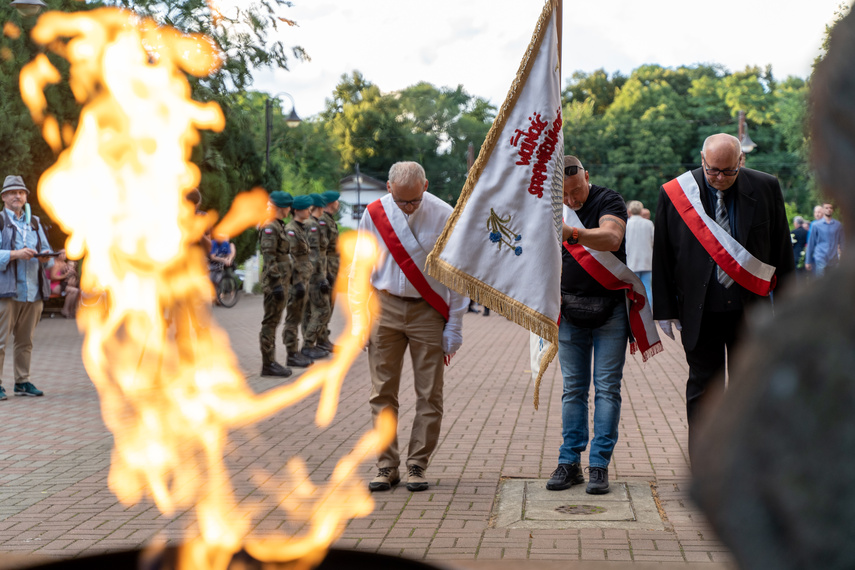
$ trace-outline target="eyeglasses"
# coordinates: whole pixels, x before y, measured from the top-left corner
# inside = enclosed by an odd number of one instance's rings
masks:
[[[564,171],[565,176],[569,177],[571,176],[575,176],[582,167],[577,165],[572,165],[570,166],[565,166]]]
[[[705,158],[701,158],[704,164],[704,169],[707,175],[714,177],[720,174],[726,176],[736,176],[741,168],[729,169],[707,168],[706,165]]]
[[[397,205],[402,206],[409,206],[407,205],[415,206],[419,205],[422,201],[422,197],[418,199],[410,200],[399,200],[395,199],[394,201]]]

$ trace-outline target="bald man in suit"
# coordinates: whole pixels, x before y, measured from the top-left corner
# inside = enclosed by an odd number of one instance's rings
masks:
[[[752,292],[722,273],[702,239],[692,231],[666,190],[666,186],[661,187],[655,222],[653,265],[653,312],[664,332],[673,338],[672,327],[682,328],[682,340],[689,369],[686,392],[690,455],[700,405],[711,388],[724,388],[725,354],[729,363],[748,307],[760,303],[771,306],[772,295],[764,297]],[[792,247],[782,194],[778,180],[774,176],[743,167],[744,157],[738,138],[722,133],[707,138],[701,152],[702,166],[681,177],[686,186],[692,186],[703,211],[738,242],[737,246],[756,260],[774,268],[773,284],[781,285],[794,270]]]

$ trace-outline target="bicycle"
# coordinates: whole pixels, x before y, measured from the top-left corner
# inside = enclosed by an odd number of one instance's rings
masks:
[[[235,306],[239,297],[238,293],[240,288],[240,283],[231,266],[224,266],[224,264],[216,262],[212,264],[212,277],[219,274],[219,279],[214,279],[216,299],[219,304],[227,308]]]

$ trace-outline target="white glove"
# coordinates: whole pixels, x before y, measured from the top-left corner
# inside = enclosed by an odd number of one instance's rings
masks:
[[[672,326],[681,332],[682,328],[680,321],[677,319],[671,319],[669,320],[661,320],[657,321],[661,330],[662,330],[664,334],[671,338],[672,340],[676,340],[673,332]]]
[[[451,326],[447,323],[443,331],[442,338],[442,346],[445,355],[451,355],[457,352],[457,351],[462,345],[462,332],[459,327]]]

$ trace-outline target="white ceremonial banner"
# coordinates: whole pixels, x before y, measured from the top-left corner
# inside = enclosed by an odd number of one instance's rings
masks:
[[[427,261],[427,273],[441,282],[529,330],[549,343],[533,373],[535,380],[534,404],[537,409],[540,377],[557,352],[558,322],[560,309],[561,239],[563,188],[563,141],[561,95],[561,4],[560,0],[548,0],[538,21],[532,40],[522,61],[516,77],[470,172],[455,209]]]

